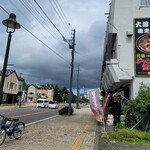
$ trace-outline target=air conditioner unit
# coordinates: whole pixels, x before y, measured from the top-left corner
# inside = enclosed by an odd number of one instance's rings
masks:
[[[129,31],[127,31],[126,34],[128,36],[133,36],[133,32]]]

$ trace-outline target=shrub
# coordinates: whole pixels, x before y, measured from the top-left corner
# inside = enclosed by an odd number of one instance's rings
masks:
[[[59,110],[59,115],[68,115],[68,111],[69,107],[67,106],[64,107]],[[74,112],[74,111],[72,107],[71,108],[71,116]]]
[[[149,122],[150,110],[150,85],[144,85],[142,82],[141,85],[139,89],[139,91],[135,99],[131,100],[128,102],[126,107],[125,108],[125,113],[126,117],[125,121],[125,125],[129,127],[133,127],[136,123],[138,123],[136,127],[136,129],[148,131],[150,128]]]

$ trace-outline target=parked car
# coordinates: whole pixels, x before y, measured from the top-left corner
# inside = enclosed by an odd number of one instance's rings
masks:
[[[49,105],[48,108],[58,109],[59,107],[58,102],[56,101],[49,101]]]
[[[49,103],[47,99],[38,99],[37,102],[36,107],[39,108],[47,108],[49,105]]]

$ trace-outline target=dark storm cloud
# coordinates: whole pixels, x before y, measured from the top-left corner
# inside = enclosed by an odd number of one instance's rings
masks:
[[[105,32],[105,24],[103,24],[99,21],[95,21],[91,26],[88,32],[83,34],[80,34],[80,36],[77,43],[81,45],[78,45],[77,48],[77,52],[76,57],[77,55],[77,61],[80,62],[81,66],[81,74],[80,76],[81,84],[84,84],[86,88],[95,87],[99,87],[100,80],[100,76],[102,60],[103,48],[103,44]],[[79,56],[78,54],[79,52]],[[81,41],[83,42],[80,42]]]
[[[15,69],[18,73],[22,73],[27,83],[52,84],[57,84],[61,86],[61,87],[65,86],[69,88],[70,73],[71,53],[71,49],[68,48],[68,43],[64,42],[62,38],[58,32],[52,26],[48,20],[44,21],[41,17],[35,18],[32,13],[27,10],[18,0],[13,0],[8,4],[8,0],[2,0],[1,4],[8,12],[12,12],[16,13],[18,21],[25,27],[35,35],[38,39],[28,32],[23,28],[15,32],[12,39],[10,52],[9,59],[9,63],[13,63],[15,65],[8,69]],[[106,25],[106,17],[103,13],[107,12],[109,4],[106,0],[99,1],[85,0],[82,1],[78,0],[74,1],[66,0],[59,1],[59,2],[67,18],[71,24],[71,28],[76,30],[76,37],[74,69],[74,78],[73,85],[76,89],[77,73],[77,65],[80,64],[80,81],[81,87],[83,86],[87,88],[95,88],[99,87],[101,66],[102,61],[103,49],[103,44]],[[66,33],[65,29],[54,11],[52,7],[48,1],[42,1],[38,0],[39,3],[50,18],[55,24],[62,33],[65,34],[66,39],[70,39],[70,34]],[[0,45],[0,49],[4,50],[0,52],[0,66],[2,66],[4,54],[6,46],[7,35],[4,27],[0,23],[0,39],[1,37]],[[8,14],[7,14],[0,8],[0,19],[2,20],[8,18]],[[43,14],[42,16],[47,19]],[[40,42],[44,42],[44,44]]]

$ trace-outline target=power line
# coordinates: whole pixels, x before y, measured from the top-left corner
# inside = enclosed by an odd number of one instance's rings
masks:
[[[56,52],[46,44],[40,39],[31,32],[26,28],[25,27],[21,25],[23,28],[35,38],[49,49],[58,56],[66,62],[68,63],[70,61],[68,61],[62,57],[59,53]]]
[[[9,14],[0,4],[1,9],[7,13],[9,16]]]
[[[44,20],[45,24],[48,24],[47,20],[45,19],[37,9],[31,2],[32,1],[29,1],[25,0],[24,2],[24,6],[26,1],[27,5],[31,8],[30,9],[26,6],[29,10],[31,13],[34,9],[34,12],[35,12],[37,16],[39,16]],[[43,28],[48,31],[49,34],[50,32],[50,36],[51,34],[55,40],[58,40],[58,37],[56,35],[56,31],[55,33],[53,29],[52,31],[52,28],[51,29],[49,25],[47,30],[47,28]],[[33,15],[40,24],[42,25],[40,19],[37,18],[34,14],[34,13],[32,13]],[[41,34],[47,39],[43,34],[42,32]],[[49,28],[50,30],[50,31],[48,30]],[[51,32],[52,32],[54,33],[52,34]],[[51,40],[50,43],[52,43]]]
[[[42,16],[35,6],[29,1],[30,2],[21,0],[20,1],[25,8],[29,11],[38,22],[42,25],[41,20],[40,22],[37,16],[38,16],[38,15],[42,18],[45,23],[47,23],[46,19]],[[55,35],[54,31],[49,28],[51,31],[50,33],[50,31],[49,30],[45,28],[44,29],[48,31],[46,32],[49,32],[56,41],[57,39],[56,35],[55,37],[54,35]],[[53,32],[53,34],[51,33],[51,32]]]
[[[64,58],[58,53],[56,52],[50,47],[46,44],[40,39],[36,36],[30,31],[22,25],[21,24],[22,28],[23,28],[35,38],[40,42],[54,53],[59,57],[64,60],[64,61],[68,63],[70,61],[68,61]],[[9,15],[8,11],[6,11],[0,4],[0,6],[2,9],[3,10]]]
[[[56,4],[56,2],[53,0],[53,3],[49,0],[50,3],[50,2],[53,8],[53,7],[59,17],[64,25],[64,26],[69,33],[70,34],[70,31],[71,29],[68,27],[68,24],[65,19],[61,10],[60,7],[58,7],[59,5]],[[53,4],[54,3],[54,5]],[[54,6],[55,5],[55,7]],[[56,8],[55,8],[56,7]]]
[[[38,22],[42,25],[40,21],[38,21],[38,19],[31,10],[31,9],[29,9],[30,8],[26,6],[24,2],[25,1],[19,0],[24,7],[33,15]],[[50,39],[46,37],[43,33],[43,32],[40,31],[42,30],[38,30],[38,33],[39,31],[46,40],[47,40],[53,45],[52,41],[50,40],[48,40]],[[19,12],[30,22],[30,20],[23,14],[25,13],[23,13],[16,7],[14,3],[10,1],[12,5],[14,5]],[[45,28],[41,28],[47,31],[45,32],[47,32],[51,34],[54,38],[53,34],[50,33],[52,32],[49,32],[49,30]],[[44,20],[45,22],[45,19],[41,16]],[[32,9],[32,10],[36,10],[34,9]],[[29,3],[29,5],[30,5],[30,4]],[[36,27],[37,29],[37,26]],[[55,47],[55,46],[54,45],[54,47]]]
[[[65,16],[62,18],[64,18],[66,23],[69,25],[69,26],[71,30],[71,26],[67,18],[60,5],[58,1],[57,0],[53,0],[56,4],[57,2],[58,8],[59,6],[61,13],[62,11],[62,16]]]
[[[19,0],[24,7],[28,10],[39,23],[43,26],[41,22],[41,19],[36,16],[40,16],[43,20],[45,23],[46,24],[48,24],[47,20],[43,17],[36,7],[35,7],[31,1],[27,1],[27,0],[26,1],[22,0]],[[59,37],[55,36],[57,34],[52,30],[53,29],[49,27],[51,26],[47,26],[48,28],[42,28],[45,30],[51,35],[52,35],[52,36],[56,41],[58,38]],[[40,31],[42,30],[38,30],[38,32],[40,32],[46,40],[48,40],[45,35],[41,32]],[[53,45],[53,44],[51,40],[48,41]],[[48,30],[49,28],[51,30],[51,32]],[[51,33],[52,31],[53,33],[54,34]]]
[[[64,37],[62,33],[60,31],[52,21],[47,15],[41,7],[36,0],[33,1],[38,5],[38,6],[43,13],[51,23],[54,27],[59,33],[62,37]]]

